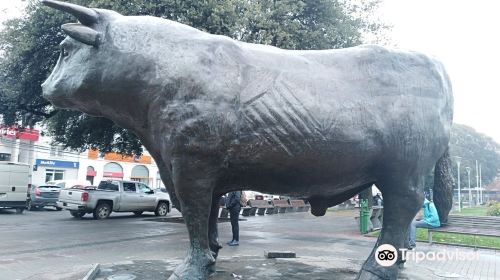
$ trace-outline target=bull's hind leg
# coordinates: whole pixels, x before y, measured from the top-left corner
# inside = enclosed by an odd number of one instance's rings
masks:
[[[408,229],[411,222],[422,205],[424,197],[423,190],[422,177],[416,176],[412,179],[402,179],[396,180],[393,178],[377,183],[382,192],[384,200],[384,211],[383,226],[379,237],[373,250],[368,258],[363,265],[361,270],[358,275],[357,279],[364,280],[397,279],[398,271],[398,264],[402,263],[400,248],[406,248],[408,237]],[[376,249],[383,244],[389,244],[396,248],[398,255],[398,261],[393,266],[382,266],[378,264],[375,258]]]
[[[181,204],[183,217],[188,230],[190,241],[190,247],[187,255],[183,262],[175,269],[169,280],[202,280],[207,279],[213,265],[215,265],[215,259],[210,250],[208,229],[209,227],[209,216],[211,211],[213,191],[215,180],[213,171],[209,162],[185,158],[173,159],[173,181],[175,190],[178,198]]]

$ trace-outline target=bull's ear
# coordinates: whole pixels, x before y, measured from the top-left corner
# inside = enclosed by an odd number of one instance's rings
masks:
[[[63,30],[66,34],[74,39],[86,44],[91,45],[96,47],[99,45],[100,37],[100,33],[91,28],[78,23],[69,23],[67,24],[63,24],[62,27]]]
[[[42,0],[43,4],[52,8],[60,10],[71,14],[77,18],[83,25],[90,26],[98,22],[99,17],[96,11],[90,8],[85,7],[70,3],[52,0]]]

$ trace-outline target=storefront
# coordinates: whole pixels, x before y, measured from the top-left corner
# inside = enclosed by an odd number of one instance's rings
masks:
[[[33,178],[33,183],[38,184],[44,183],[48,181],[59,180],[74,180],[78,179],[79,162],[57,160],[43,159],[36,159],[34,167]]]
[[[32,164],[34,148],[34,143],[39,140],[39,131],[32,129],[23,129],[12,126],[4,126],[0,125],[0,161],[19,162],[28,164]]]

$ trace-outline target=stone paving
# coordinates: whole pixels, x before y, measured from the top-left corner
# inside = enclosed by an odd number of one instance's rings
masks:
[[[138,218],[128,214],[115,214],[107,221],[95,221],[90,218],[81,220],[72,219],[68,213],[53,212],[49,213],[37,212],[21,216],[2,216],[0,250],[4,256],[0,259],[0,280],[28,279],[33,280],[80,280],[93,263],[100,263],[103,269],[98,279],[117,280],[137,279],[146,280],[165,279],[183,258],[188,242],[185,226],[178,223],[153,221],[155,217],[149,214]],[[353,279],[375,243],[375,238],[360,235],[354,217],[357,213],[353,211],[328,211],[325,217],[315,217],[308,213],[294,213],[249,217],[240,222],[241,235],[239,247],[225,247],[221,250],[217,265],[217,273],[212,276],[211,280],[248,279]],[[434,252],[478,254],[478,259],[470,260],[457,258],[453,260],[409,260],[400,274],[400,279],[462,279],[495,280],[500,279],[500,251],[457,247],[423,243],[418,243],[416,251],[422,254]],[[266,250],[295,251],[298,258],[270,260],[263,257]],[[220,239],[223,244],[230,239],[230,222],[219,223]],[[171,213],[168,217],[177,217],[180,213]]]
[[[350,211],[329,212],[326,218],[313,218],[304,213],[291,213],[260,217],[251,217],[240,223],[242,233],[241,246],[234,248],[223,248],[217,264],[217,273],[210,278],[216,280],[243,279],[291,279],[354,279],[365,258],[369,253],[375,241],[374,238],[361,236],[358,232],[354,219],[356,212]],[[401,272],[399,279],[461,279],[500,280],[500,251],[490,250],[482,250],[434,244],[419,243],[417,249],[409,254],[414,254],[415,258],[410,257]],[[165,261],[152,260],[105,265],[98,279],[105,280],[117,280],[135,275],[139,279],[165,279],[182,259]],[[298,258],[270,260],[263,257],[263,249],[274,250],[291,250],[297,253]],[[424,254],[431,260],[417,259]],[[221,231],[230,230],[227,225],[221,227]],[[442,260],[443,256],[453,256],[448,260]]]

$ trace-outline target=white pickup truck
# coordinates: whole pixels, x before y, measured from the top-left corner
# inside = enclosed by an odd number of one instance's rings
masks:
[[[71,215],[76,218],[80,218],[89,213],[93,214],[94,219],[107,219],[112,212],[132,212],[136,215],[140,215],[145,211],[149,211],[153,212],[158,216],[165,216],[171,209],[171,204],[169,195],[163,192],[150,189],[146,184],[140,182],[116,180],[101,181],[97,188],[79,188],[61,189],[57,206],[64,209],[69,210]]]

